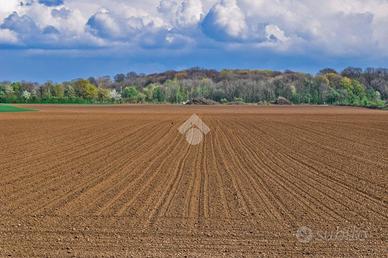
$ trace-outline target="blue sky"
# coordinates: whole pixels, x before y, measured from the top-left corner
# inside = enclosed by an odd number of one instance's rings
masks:
[[[62,81],[81,77],[111,75],[116,73],[132,71],[149,73],[173,69],[183,69],[196,66],[219,69],[226,68],[290,69],[300,71],[315,72],[324,67],[331,67],[341,69],[347,66],[369,67],[388,67],[388,0],[271,0],[105,0],[0,0],[0,80]]]

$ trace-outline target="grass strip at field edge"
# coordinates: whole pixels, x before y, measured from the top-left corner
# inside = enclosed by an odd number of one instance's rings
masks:
[[[28,108],[24,108],[18,107],[11,105],[0,104],[0,113],[5,113],[26,112],[30,112],[39,111],[37,110]]]

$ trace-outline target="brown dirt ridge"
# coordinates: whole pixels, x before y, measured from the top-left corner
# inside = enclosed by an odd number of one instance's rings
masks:
[[[1,113],[0,119],[0,257],[154,257],[189,256],[193,257],[328,256],[386,256],[388,226],[388,112],[346,107],[284,106],[268,107],[250,106],[119,105],[113,106],[53,105],[26,105],[41,111],[30,113]],[[210,129],[199,145],[190,145],[177,129],[193,114],[197,114]]]

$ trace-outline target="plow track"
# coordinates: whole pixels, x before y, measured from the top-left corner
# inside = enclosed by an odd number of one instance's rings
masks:
[[[40,112],[26,113],[0,114],[0,256],[31,257],[52,256],[100,257],[151,256],[263,256],[268,255],[289,256],[312,255],[346,256],[385,255],[388,227],[388,113],[382,111],[326,107],[274,107],[270,108],[249,106],[229,107],[141,106],[36,106]],[[314,232],[336,232],[356,228],[368,234],[363,240],[335,239],[318,239],[317,235],[308,243],[301,242],[295,235],[301,226],[310,228]],[[210,131],[199,145],[190,145],[177,130],[194,112],[208,125]]]

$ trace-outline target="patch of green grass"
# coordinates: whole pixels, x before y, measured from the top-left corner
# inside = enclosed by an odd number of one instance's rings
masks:
[[[22,108],[10,105],[4,105],[0,104],[0,113],[11,112],[22,112],[35,111],[37,110],[26,108]]]

